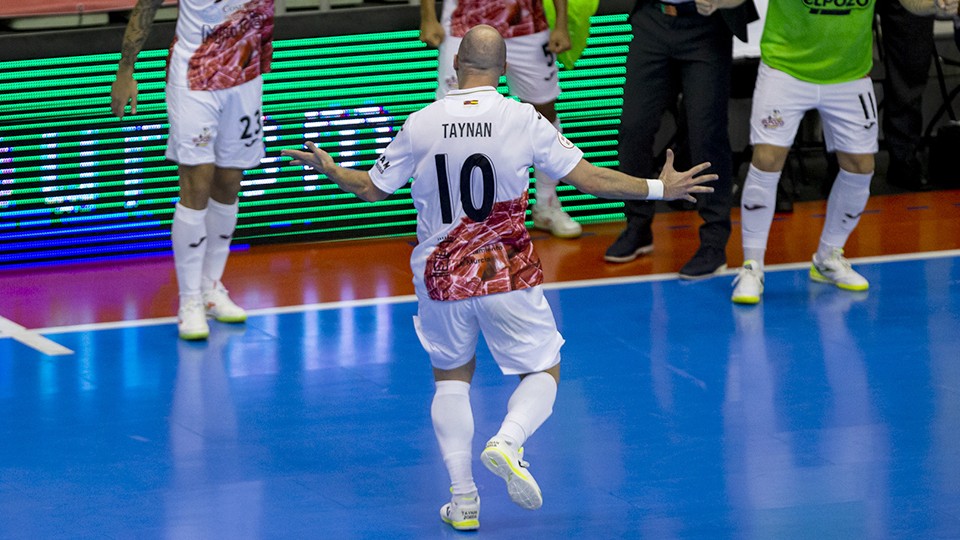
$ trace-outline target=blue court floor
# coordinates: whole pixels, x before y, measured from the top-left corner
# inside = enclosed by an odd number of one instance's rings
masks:
[[[953,252],[861,262],[858,267],[872,284],[870,293],[855,294],[807,281],[805,264],[769,269],[764,301],[755,308],[731,305],[730,276],[689,284],[666,276],[553,285],[547,292],[565,339],[562,380],[553,417],[527,442],[526,457],[544,493],[544,508],[530,513],[511,504],[501,481],[477,463],[474,471],[482,499],[479,533],[455,533],[438,519],[438,509],[448,498],[448,482],[430,424],[431,371],[411,325],[416,306],[410,298],[255,312],[245,326],[214,325],[208,343],[178,342],[173,322],[163,321],[48,331],[45,336],[75,351],[72,356],[46,356],[10,339],[0,339],[0,538],[140,539],[277,538],[366,539],[483,537],[492,539],[697,538],[806,539],[960,538],[960,254]],[[477,452],[497,428],[517,379],[502,377],[483,347],[473,388]]]

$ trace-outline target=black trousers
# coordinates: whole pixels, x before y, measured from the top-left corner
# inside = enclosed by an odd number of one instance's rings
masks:
[[[914,159],[921,140],[923,124],[922,97],[926,87],[934,46],[934,18],[914,15],[905,9],[898,0],[877,0],[876,10],[880,17],[885,69],[885,76],[882,85],[884,91],[882,129],[886,146],[892,159],[906,163]]]
[[[654,163],[654,141],[664,113],[682,93],[682,116],[686,118],[689,160],[693,165],[707,160],[713,165],[705,172],[719,174],[719,179],[711,184],[715,193],[699,197],[698,209],[704,223],[700,228],[701,244],[724,248],[730,235],[730,216],[732,183],[731,154],[728,130],[728,108],[732,54],[732,34],[720,16],[667,16],[653,4],[645,3],[632,16],[633,37],[626,59],[626,71],[618,153],[621,171],[635,176],[656,178],[663,163]],[[647,201],[626,201],[627,227],[649,227],[654,217],[655,203]]]

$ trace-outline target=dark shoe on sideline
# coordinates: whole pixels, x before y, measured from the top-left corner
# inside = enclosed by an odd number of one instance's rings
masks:
[[[725,250],[720,248],[708,245],[701,245],[695,254],[682,268],[679,273],[679,278],[687,280],[697,280],[711,277],[727,268],[726,263]]]
[[[930,191],[933,187],[922,171],[921,165],[918,160],[903,161],[895,159],[891,159],[886,172],[886,182],[892,186],[911,191]]]
[[[784,182],[778,182],[775,206],[775,213],[791,213],[794,211],[793,196],[788,192],[784,186]]]
[[[604,257],[605,261],[613,263],[625,263],[635,260],[638,256],[648,254],[652,252],[654,247],[653,243],[652,230],[648,227],[637,228],[628,226],[621,234],[618,238],[607,250]]]

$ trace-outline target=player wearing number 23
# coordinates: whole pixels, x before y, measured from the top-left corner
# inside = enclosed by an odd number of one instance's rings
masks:
[[[178,164],[179,198],[174,211],[171,238],[179,290],[178,335],[187,340],[205,339],[209,335],[208,316],[222,322],[239,323],[246,320],[246,312],[232,301],[221,282],[237,220],[243,170],[257,166],[265,154],[262,138],[262,74],[270,70],[274,13],[273,0],[179,0],[175,40],[170,48],[165,93],[170,128],[165,157]],[[137,84],[133,77],[135,61],[147,38],[161,0],[137,0],[124,35],[121,58],[111,92],[112,114],[123,119],[128,102],[131,114],[137,114]]]
[[[530,105],[506,99],[495,88],[505,68],[506,48],[501,36],[492,26],[478,25],[465,34],[454,60],[460,88],[411,116],[369,172],[343,168],[312,142],[305,143],[307,151],[283,150],[294,162],[319,170],[340,187],[368,201],[381,200],[413,179],[411,194],[418,212],[417,229],[418,242],[411,259],[419,307],[413,325],[431,360],[436,386],[431,414],[438,443],[451,480],[453,498],[441,508],[441,519],[458,530],[479,528],[479,496],[471,468],[471,444],[474,425],[468,392],[475,365],[475,350],[481,331],[495,361],[505,375],[518,375],[522,378],[507,406],[507,414],[498,433],[491,438],[482,454],[484,466],[506,480],[509,497],[523,508],[536,509],[543,503],[541,491],[519,456],[522,445],[551,414],[559,380],[560,349],[564,341],[541,289],[544,274],[524,223],[527,201],[528,171],[532,164],[586,192],[610,198],[680,198],[694,201],[693,194],[712,191],[700,183],[717,178],[713,175],[696,176],[710,164],[702,164],[684,173],[673,170],[671,154],[659,179],[643,180],[588,164],[580,151]]]

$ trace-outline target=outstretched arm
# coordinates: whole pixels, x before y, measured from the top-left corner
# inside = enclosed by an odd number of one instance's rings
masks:
[[[123,117],[127,103],[131,103],[131,114],[136,114],[137,96],[137,84],[133,77],[134,66],[138,55],[142,48],[148,36],[157,11],[164,0],[138,0],[130,15],[130,19],[124,33],[121,57],[115,79],[111,87],[111,112],[119,118]]]
[[[324,174],[342,190],[356,195],[361,199],[369,202],[373,202],[385,199],[390,194],[379,189],[372,181],[367,172],[343,167],[336,164],[331,156],[325,151],[317,147],[313,142],[307,141],[304,146],[308,151],[285,149],[281,151],[282,155],[293,158],[291,164],[304,166],[312,168],[319,172]]]
[[[609,169],[595,166],[582,159],[571,172],[561,180],[584,192],[603,198],[618,199],[649,199],[651,180],[634,177]],[[674,156],[672,150],[668,150],[665,164],[658,180],[663,183],[663,193],[661,198],[666,200],[681,199],[696,203],[694,193],[712,193],[714,188],[700,185],[718,178],[716,174],[697,175],[709,167],[710,163],[702,163],[686,171],[680,172],[673,169]]]

